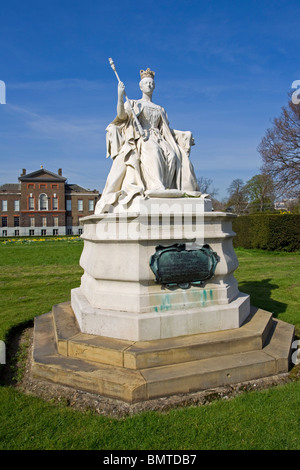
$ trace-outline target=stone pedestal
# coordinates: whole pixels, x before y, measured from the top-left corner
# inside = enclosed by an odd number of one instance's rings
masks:
[[[146,341],[179,336],[237,328],[241,325],[250,313],[249,296],[239,293],[234,273],[238,263],[232,244],[232,221],[233,215],[211,211],[211,200],[199,198],[162,198],[146,199],[138,198],[128,212],[120,208],[118,213],[95,215],[81,219],[84,229],[83,233],[84,245],[80,263],[84,271],[79,288],[72,290],[71,297],[71,304],[82,332],[90,334],[137,341]],[[207,244],[217,253],[218,261],[214,277],[201,286],[193,285],[186,289],[176,287],[172,288],[156,283],[154,275],[149,266],[150,259],[158,245],[169,246],[175,243],[185,243],[188,249],[197,249]]]
[[[96,215],[82,219],[84,246],[80,262],[84,271],[80,287],[72,290],[70,302],[53,306],[52,311],[35,319],[32,370],[34,377],[132,403],[173,395],[203,390],[288,372],[294,331],[294,326],[273,319],[271,313],[251,307],[248,295],[240,293],[234,275],[238,263],[232,244],[232,214],[212,212],[210,201],[202,198],[183,199],[136,199],[129,212],[119,207],[118,213]],[[189,288],[169,287],[158,283],[148,263],[158,245],[170,246],[175,243],[185,243],[189,249],[195,249],[207,244],[217,253],[218,261],[214,276],[201,286],[191,284]]]

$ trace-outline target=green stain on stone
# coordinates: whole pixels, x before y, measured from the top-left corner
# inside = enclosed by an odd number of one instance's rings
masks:
[[[162,303],[160,307],[160,309],[161,311],[168,310],[171,308],[170,298],[168,294],[164,296]]]

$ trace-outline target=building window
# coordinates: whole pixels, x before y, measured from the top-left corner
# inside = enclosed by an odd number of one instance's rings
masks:
[[[44,211],[44,210],[48,210],[48,199],[46,194],[42,193],[39,197],[39,210]]]
[[[29,217],[30,225],[30,227],[35,227],[35,218],[33,217]]]
[[[42,217],[42,225],[43,227],[47,227],[47,217]]]
[[[7,230],[2,230],[2,236],[5,237],[7,236]]]
[[[53,229],[53,233],[54,237],[56,235],[58,235],[58,229]]]
[[[53,219],[54,223],[53,224],[54,226],[58,226],[59,225],[58,221],[58,217],[54,217]]]
[[[14,200],[14,211],[20,211],[20,200]]]
[[[14,219],[14,227],[19,227],[20,225],[20,220],[19,216],[15,216]]]
[[[77,206],[78,210],[79,211],[83,211],[83,200],[78,200]]]
[[[52,202],[52,210],[58,210],[58,199],[57,197],[53,197]]]
[[[71,211],[72,209],[72,202],[69,198],[67,201],[66,199],[66,209],[67,211]]]
[[[72,228],[67,228],[67,235],[72,235]]]
[[[51,184],[51,188],[54,189],[58,189],[58,184]]]
[[[88,210],[90,211],[94,211],[94,200],[89,200],[88,203]]]
[[[2,200],[2,211],[7,211],[7,200]]]
[[[83,232],[83,229],[81,228],[78,229],[78,233],[80,236]]]
[[[34,197],[30,196],[28,200],[28,206],[29,210],[34,210]]]
[[[3,217],[2,218],[2,227],[7,227],[8,226],[7,223],[7,217],[5,216]]]
[[[46,183],[40,183],[39,185],[39,189],[46,189],[47,187]]]
[[[34,236],[34,230],[32,229],[30,230],[29,231],[29,236]]]
[[[28,183],[27,186],[28,189],[35,189],[35,184],[33,183]]]
[[[15,230],[14,233],[15,236],[19,236],[19,230]]]
[[[41,231],[41,235],[44,236],[46,236],[46,229],[42,229]]]

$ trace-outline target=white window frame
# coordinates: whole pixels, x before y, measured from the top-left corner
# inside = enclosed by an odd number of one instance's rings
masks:
[[[52,199],[52,210],[58,210],[58,199],[55,195]]]
[[[28,206],[29,210],[33,210],[34,212],[35,208],[35,199],[31,194],[28,200]]]
[[[39,196],[39,211],[48,211],[48,197],[46,193],[41,193]],[[41,200],[43,196],[44,201],[45,199],[46,204],[46,208],[44,209],[41,208]]]
[[[77,202],[77,208],[78,212],[83,212],[83,199],[78,199]]]
[[[88,202],[88,210],[91,212],[95,211],[94,210],[94,201],[93,199],[89,199]]]

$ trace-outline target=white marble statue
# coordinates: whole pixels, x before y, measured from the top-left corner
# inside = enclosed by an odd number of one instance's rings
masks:
[[[128,204],[136,195],[147,196],[169,196],[176,195],[176,190],[181,194],[200,195],[195,173],[189,158],[191,145],[195,145],[190,131],[179,131],[170,129],[166,112],[164,108],[152,102],[152,96],[155,86],[154,77],[155,73],[149,69],[140,71],[141,79],[139,86],[142,92],[142,98],[138,100],[127,100],[124,104],[125,85],[120,81],[118,85],[117,117],[108,126],[106,130],[107,157],[111,157],[113,161],[102,196],[96,206],[95,214],[111,211],[117,204]]]

